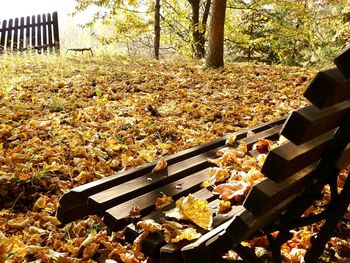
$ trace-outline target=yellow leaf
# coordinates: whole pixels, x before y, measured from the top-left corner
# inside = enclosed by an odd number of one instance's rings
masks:
[[[235,134],[231,134],[231,136],[230,134],[226,141],[226,145],[227,144],[233,145],[236,140],[236,135]]]
[[[163,158],[162,157],[154,168],[153,167],[152,173],[159,171],[166,168],[167,167],[167,163],[165,159]]]
[[[37,200],[34,205],[33,208],[34,211],[37,211],[42,209],[45,208],[47,201],[46,197],[43,195],[41,195]]]
[[[137,223],[137,226],[141,228],[145,231],[147,231],[151,233],[157,232],[161,231],[162,227],[161,225],[157,223],[152,219],[145,219],[147,220],[143,220]]]
[[[184,226],[181,224],[176,222],[164,220],[163,225],[165,241],[168,243],[175,243],[179,242],[183,240],[193,240],[198,238],[202,235],[196,231],[196,229],[189,227]]]
[[[207,201],[205,200],[196,198],[194,195],[190,194],[186,197],[183,197],[176,201],[176,208],[173,209],[167,212],[166,215],[168,217],[172,217],[177,219],[181,219],[188,220],[205,229],[210,229],[212,224],[212,215]]]
[[[195,230],[197,229],[191,228],[186,228],[182,230],[179,230],[177,234],[173,239],[172,237],[171,241],[172,243],[176,243],[181,241],[184,240],[191,240],[199,238],[202,235]]]

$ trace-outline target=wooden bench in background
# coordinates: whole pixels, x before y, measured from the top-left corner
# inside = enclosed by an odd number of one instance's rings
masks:
[[[90,52],[91,55],[95,55],[94,54],[92,50],[92,48],[67,48],[66,50],[66,54],[70,51],[75,52],[73,53],[77,54],[77,52],[81,52],[82,56],[85,51],[87,52]]]
[[[0,24],[0,54],[8,52],[21,52],[31,50],[33,50],[39,53],[54,52],[59,53],[60,49],[59,31],[58,24],[58,17],[57,12],[53,12],[52,16],[51,13],[34,16],[30,16],[6,20],[3,20]]]
[[[337,178],[340,170],[350,163],[350,50],[346,50],[334,60],[338,67],[318,73],[306,91],[304,96],[313,104],[292,113],[286,122],[282,119],[237,133],[237,143],[242,140],[246,142],[250,153],[255,155],[252,145],[259,139],[264,138],[276,140],[282,133],[289,141],[270,151],[262,169],[263,174],[268,177],[251,189],[243,204],[234,206],[228,213],[215,215],[213,219],[213,230],[205,232],[197,241],[178,244],[166,244],[162,235],[152,233],[142,244],[143,252],[151,257],[154,262],[225,262],[221,255],[230,249],[234,249],[246,262],[260,262],[253,252],[241,245],[242,241],[261,235],[269,235],[270,245],[275,263],[282,261],[280,246],[291,238],[290,231],[294,228],[325,220],[323,226],[312,242],[312,247],[305,256],[305,262],[316,262],[337,224],[348,208],[350,197],[350,176],[348,176],[342,192],[338,194],[337,185]],[[217,150],[225,146],[226,137],[222,137],[203,145],[166,157],[168,164],[167,168],[154,173],[151,172],[157,162],[151,163],[75,188],[61,197],[57,217],[64,224],[90,214],[96,214],[104,217],[104,221],[109,228],[114,231],[126,228],[126,237],[130,242],[138,236],[140,231],[132,222],[129,212],[135,206],[139,207],[141,219],[153,219],[158,223],[165,212],[174,207],[174,203],[155,211],[155,200],[164,193],[175,200],[190,193],[209,202],[209,206],[215,210],[219,202],[218,197],[206,188],[201,188],[201,183],[209,177],[208,168],[214,165],[206,160],[214,157]],[[318,199],[323,188],[327,183],[330,187],[332,199],[326,209],[317,215],[303,216],[304,211]],[[274,237],[269,234],[279,229],[279,234]]]

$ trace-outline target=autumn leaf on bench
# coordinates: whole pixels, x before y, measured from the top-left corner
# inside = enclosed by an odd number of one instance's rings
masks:
[[[152,173],[159,171],[166,168],[167,167],[167,163],[165,159],[163,158],[162,157],[154,168],[153,167]]]
[[[181,224],[177,222],[164,220],[163,225],[165,241],[168,243],[175,243],[179,242],[183,240],[192,240],[197,239],[202,236],[201,235],[201,234],[197,232],[194,228]]]
[[[189,196],[183,197],[176,201],[176,207],[173,209],[165,213],[166,217],[173,218],[180,220],[187,220],[192,222],[200,227],[204,229],[210,229],[213,221],[211,212],[207,200],[200,199],[191,194],[187,195]]]

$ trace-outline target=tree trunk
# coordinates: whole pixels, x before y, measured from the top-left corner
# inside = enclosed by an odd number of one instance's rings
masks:
[[[196,59],[200,59],[202,58],[201,55],[200,37],[199,18],[200,0],[191,0],[190,2],[192,10],[192,20],[191,22],[193,43],[192,44],[192,48],[193,54]]]
[[[154,54],[156,59],[159,60],[160,39],[160,33],[161,29],[160,24],[160,0],[156,0],[155,7],[155,24],[154,31],[155,29],[154,44]]]
[[[205,36],[207,24],[208,19],[210,10],[211,2],[211,0],[207,0],[205,4],[205,7],[202,19],[202,29],[200,32],[199,45],[199,49],[198,51],[200,55],[200,58],[204,58],[205,56],[205,43],[206,39]]]
[[[209,40],[208,53],[206,61],[207,66],[214,68],[222,67],[224,64],[224,58],[223,60],[224,52],[224,28],[225,22],[226,4],[227,0],[213,0],[210,25],[209,32]]]

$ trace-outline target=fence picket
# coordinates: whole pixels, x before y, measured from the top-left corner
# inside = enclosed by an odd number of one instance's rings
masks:
[[[53,12],[53,26],[54,40],[54,44],[56,51],[59,51],[60,47],[59,33],[58,22],[58,16],[57,12]]]
[[[20,26],[19,24],[20,29],[19,40],[18,50],[21,51],[24,49],[25,36],[24,34],[25,26],[25,22],[24,24],[25,20],[24,17],[21,17],[20,22]]]
[[[3,20],[2,25],[1,31],[0,46],[0,53],[3,53],[5,49],[5,44],[6,32],[7,24],[7,20]]]
[[[31,19],[31,35],[32,33],[31,38],[31,48],[34,48],[36,45],[36,32],[35,21],[36,23],[35,18],[35,16],[33,15]]]
[[[53,29],[52,31],[53,22],[52,17],[50,13],[49,12],[47,16],[48,24],[48,44],[50,48],[51,53],[53,50],[54,43],[53,40]]]
[[[47,29],[49,24],[47,23],[46,14],[43,14],[42,17],[42,25],[43,23],[42,29],[44,30],[42,30],[43,50],[45,53],[48,49],[47,34]]]
[[[19,26],[19,20],[17,17],[15,20],[13,34],[13,44],[12,49],[15,51],[19,50],[18,49],[18,38],[19,30],[18,32]]]
[[[13,23],[13,19],[10,19],[9,22],[7,30],[7,36],[6,47],[7,49],[11,49],[12,51],[12,39]]]
[[[37,19],[36,32],[37,44],[37,48],[36,48],[38,53],[41,53],[42,49],[42,43],[41,36],[42,38],[41,29],[42,29],[41,16],[39,15],[37,15]]]
[[[26,34],[25,47],[23,48],[27,49],[30,48],[31,38],[31,34],[30,30],[31,30],[30,26],[31,26],[30,18],[28,15],[26,18],[26,24],[25,28],[26,30]]]

